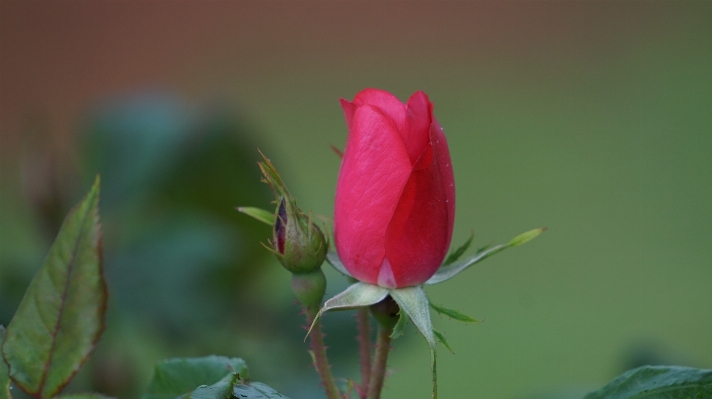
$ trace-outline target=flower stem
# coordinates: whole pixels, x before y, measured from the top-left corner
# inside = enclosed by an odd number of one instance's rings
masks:
[[[358,333],[357,339],[359,344],[360,362],[360,368],[362,380],[360,398],[365,399],[369,388],[371,368],[371,342],[370,313],[367,307],[362,307],[357,311]]]
[[[390,345],[391,339],[390,335],[391,331],[379,325],[377,337],[376,346],[373,364],[371,371],[370,383],[368,391],[367,399],[380,399],[381,392],[385,378],[387,358],[390,350]]]
[[[313,356],[314,365],[320,377],[327,399],[341,399],[342,397],[331,372],[326,353],[326,347],[323,340],[323,334],[321,330],[321,321],[316,321],[310,334],[310,345]],[[308,324],[311,325],[316,315],[316,311],[308,308],[305,310]]]

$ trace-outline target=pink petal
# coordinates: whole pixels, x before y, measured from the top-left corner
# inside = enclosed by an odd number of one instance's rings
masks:
[[[398,288],[422,284],[435,273],[445,257],[450,244],[454,219],[454,181],[447,144],[441,128],[434,122],[430,131],[430,142],[415,165],[420,166],[412,172],[407,182],[386,232],[385,252]]]
[[[455,182],[449,147],[447,141],[441,126],[433,116],[433,122],[431,126],[430,135],[434,153],[448,202],[448,229],[450,233],[447,244],[448,249],[454,225],[456,192],[455,194]]]
[[[377,283],[379,271],[385,255],[385,239],[387,227],[411,170],[411,162],[402,144],[399,133],[390,119],[374,106],[364,105],[355,110],[353,117],[339,175],[335,205],[335,237],[338,253],[347,270],[357,279],[374,284]]]
[[[406,105],[406,118],[405,129],[401,130],[400,133],[412,163],[414,165],[430,140],[430,128],[432,121],[432,105],[424,92],[418,91],[413,94],[409,99]]]
[[[345,115],[345,116],[347,127],[350,132],[352,124],[353,116],[357,107],[353,103],[349,101],[344,99],[340,99],[340,102]]]
[[[369,88],[361,91],[355,97],[353,102],[356,106],[371,105],[377,108],[385,115],[390,118],[399,132],[406,130],[406,106],[391,93],[382,90]]]

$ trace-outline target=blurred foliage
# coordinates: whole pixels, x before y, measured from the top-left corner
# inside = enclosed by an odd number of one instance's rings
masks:
[[[141,398],[146,399],[174,399],[192,391],[199,386],[213,384],[221,380],[229,374],[236,373],[239,379],[248,380],[249,374],[247,366],[242,358],[229,358],[213,355],[200,358],[175,358],[163,361],[157,364],[150,384],[146,393]]]
[[[629,371],[618,377],[604,387],[594,392],[589,393],[584,399],[681,399],[698,398],[702,399],[712,397],[712,370],[698,369],[676,366],[644,366]]]
[[[270,254],[259,243],[270,237],[270,228],[236,211],[237,205],[252,205],[269,208],[272,198],[268,187],[260,182],[256,145],[250,141],[256,134],[244,121],[219,107],[201,108],[188,106],[175,97],[163,94],[142,94],[115,99],[92,109],[85,119],[76,146],[75,160],[52,160],[69,163],[70,167],[53,165],[46,171],[69,170],[66,174],[34,172],[33,176],[54,189],[41,191],[29,204],[33,206],[40,247],[59,225],[71,199],[78,196],[75,190],[98,173],[102,175],[101,213],[104,232],[105,271],[110,291],[108,328],[96,354],[73,384],[72,390],[91,389],[114,396],[134,396],[146,387],[152,366],[158,359],[180,355],[203,355],[211,353],[250,355],[266,345],[276,353],[255,361],[257,369],[272,370],[272,375],[293,374],[293,380],[315,381],[311,368],[298,367],[302,361],[309,364],[297,307],[293,304],[286,284],[282,294],[272,295],[258,291],[280,287],[274,282]],[[11,263],[7,256],[3,259],[0,283],[0,324],[8,324],[37,265],[27,258]],[[277,328],[277,324],[289,322],[291,328]],[[335,351],[336,356],[346,353],[343,349]],[[283,372],[290,367],[294,373]]]

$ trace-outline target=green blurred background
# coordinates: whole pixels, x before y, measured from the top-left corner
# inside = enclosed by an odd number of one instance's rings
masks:
[[[576,398],[636,365],[671,363],[712,369],[712,2],[365,2],[51,3],[2,1],[0,10],[0,324],[7,324],[68,209],[87,191],[94,174],[101,173],[105,268],[110,290],[108,328],[92,359],[69,390],[94,389],[123,398],[134,397],[145,387],[157,359],[215,353],[246,358],[254,376],[295,399],[323,397],[303,346],[303,322],[289,290],[289,277],[258,243],[268,238],[270,229],[233,211],[236,205],[269,207],[270,193],[259,181],[256,146],[270,155],[304,208],[330,217],[339,162],[328,146],[343,147],[347,131],[338,101],[368,87],[385,88],[404,100],[417,89],[428,93],[450,143],[457,185],[457,215],[453,243],[462,242],[474,230],[476,245],[502,242],[525,230],[546,225],[550,231],[530,244],[497,256],[449,282],[427,289],[433,301],[487,321],[467,327],[435,316],[436,327],[445,333],[456,354],[440,349],[440,389],[443,398]],[[424,340],[412,329],[394,345],[384,398],[429,397],[429,358]],[[354,317],[344,312],[324,317],[336,374],[357,377]],[[329,294],[344,288],[347,281],[330,271]]]

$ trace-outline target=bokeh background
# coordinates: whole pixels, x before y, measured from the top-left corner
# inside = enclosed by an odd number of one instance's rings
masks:
[[[105,267],[110,289],[108,327],[93,357],[68,390],[94,389],[121,398],[136,397],[145,388],[157,359],[215,354],[245,357],[255,377],[295,399],[323,397],[303,346],[303,322],[289,290],[289,277],[258,243],[269,238],[269,228],[235,212],[236,205],[269,207],[270,191],[259,182],[257,146],[270,156],[305,209],[330,217],[339,162],[328,146],[343,147],[347,131],[338,101],[370,86],[389,90],[404,100],[417,89],[428,93],[450,143],[457,184],[457,215],[453,243],[463,242],[474,230],[476,246],[502,242],[525,230],[548,225],[549,232],[523,247],[500,254],[454,280],[428,289],[433,301],[487,321],[466,326],[435,316],[436,327],[445,333],[456,354],[440,349],[440,389],[443,398],[576,398],[637,364],[676,364],[712,369],[712,2],[311,2],[19,2],[2,0],[0,10],[0,324],[7,324],[67,211],[87,192],[94,175],[101,172]],[[424,398],[430,396],[429,359],[424,340],[412,329],[394,345],[384,398]],[[357,377],[354,318],[344,311],[324,317],[336,374]],[[329,294],[344,288],[348,282],[329,271]]]

